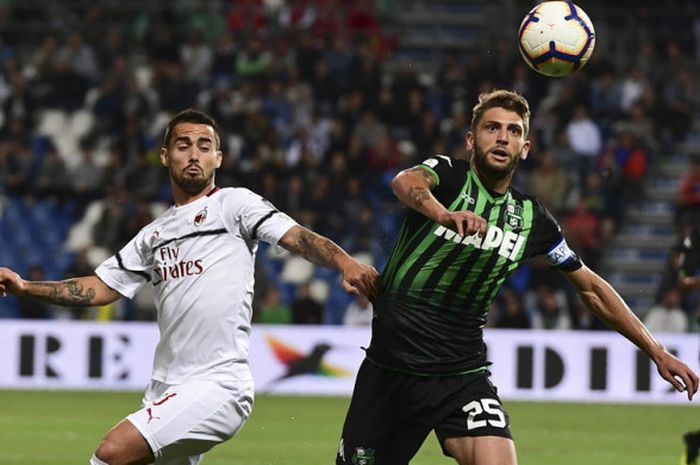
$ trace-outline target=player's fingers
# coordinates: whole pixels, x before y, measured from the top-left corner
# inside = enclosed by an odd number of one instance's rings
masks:
[[[681,374],[675,374],[669,370],[665,370],[662,374],[662,377],[670,383],[678,392],[682,392],[686,390],[685,380]],[[677,378],[681,378],[684,382],[682,384]]]
[[[456,231],[460,236],[464,236],[464,219],[460,217],[456,217],[458,218],[455,218],[455,223]]]
[[[684,379],[685,386],[689,400],[691,400],[698,389],[698,378],[696,374],[692,370],[688,369],[686,373],[686,377]]]
[[[344,279],[341,283],[341,285],[345,291],[352,295],[357,295],[359,294],[359,290],[354,286]]]
[[[480,217],[479,218],[479,232],[482,237],[485,236],[487,228],[487,223],[485,219]]]
[[[374,273],[368,279],[369,283],[368,284],[368,288],[370,293],[369,298],[373,299],[378,296],[379,290],[379,274],[374,269]]]

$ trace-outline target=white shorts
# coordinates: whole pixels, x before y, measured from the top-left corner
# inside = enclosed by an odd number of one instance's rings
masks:
[[[194,380],[178,385],[169,385],[153,380],[144,394],[143,408],[126,417],[139,431],[149,444],[159,465],[197,465],[205,452],[214,446],[229,439],[238,432],[252,412],[253,400],[253,382],[221,383],[212,381]]]

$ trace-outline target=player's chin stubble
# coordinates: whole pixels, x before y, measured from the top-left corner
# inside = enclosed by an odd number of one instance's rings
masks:
[[[507,165],[502,167],[493,165],[488,162],[487,157],[483,150],[475,143],[473,151],[474,162],[479,172],[490,178],[499,179],[506,177],[512,173],[520,160],[520,156],[513,157]]]
[[[201,192],[210,185],[212,178],[210,177],[205,177],[204,175],[195,177],[189,177],[182,175],[178,175],[171,171],[171,176],[177,186],[185,192],[191,195],[197,194]]]

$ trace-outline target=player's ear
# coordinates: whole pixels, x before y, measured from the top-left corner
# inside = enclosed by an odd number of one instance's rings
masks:
[[[473,151],[474,145],[474,135],[472,131],[468,131],[465,138],[465,143],[467,151],[467,152],[471,153]]]
[[[530,140],[526,140],[523,146],[520,157],[522,159],[520,160],[525,160],[527,157],[529,153],[530,147],[531,145]]]
[[[160,152],[160,158],[162,165],[168,167],[169,165],[169,156],[168,149],[164,146],[162,146]]]
[[[222,151],[218,150],[217,151],[217,162],[216,167],[217,169],[221,167],[223,159],[223,156]]]

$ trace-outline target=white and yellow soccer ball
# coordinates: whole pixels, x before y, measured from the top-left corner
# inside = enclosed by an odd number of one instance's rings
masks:
[[[520,25],[518,37],[520,51],[527,64],[536,71],[546,76],[557,77],[567,76],[584,66],[591,56],[595,45],[595,34],[593,25],[589,17],[580,7],[569,1],[545,1],[534,7],[525,17]]]

